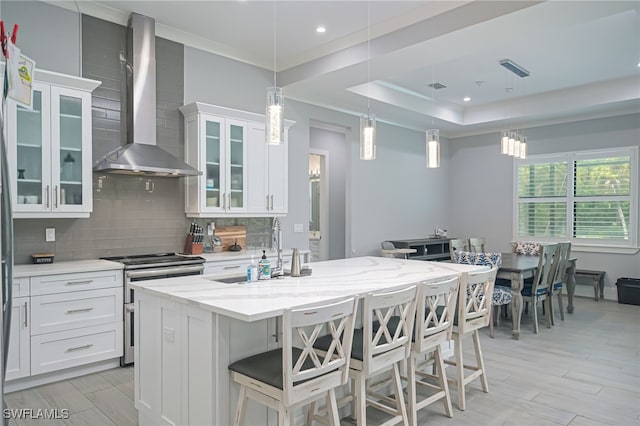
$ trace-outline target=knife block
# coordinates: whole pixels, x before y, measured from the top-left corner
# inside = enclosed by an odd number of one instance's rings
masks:
[[[193,242],[194,236],[193,234],[187,234],[185,242],[184,251],[185,254],[190,254],[195,255],[204,253],[203,252],[203,244],[201,243],[197,243]]]

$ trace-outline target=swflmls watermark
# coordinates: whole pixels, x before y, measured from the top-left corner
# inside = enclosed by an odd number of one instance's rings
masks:
[[[49,408],[41,409],[23,408],[11,409],[7,408],[2,410],[3,418],[6,419],[40,419],[44,420],[63,419],[68,419],[70,414],[68,409]]]

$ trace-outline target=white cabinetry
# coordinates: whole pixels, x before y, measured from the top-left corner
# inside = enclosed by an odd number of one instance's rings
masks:
[[[9,168],[12,177],[12,204],[15,218],[39,218],[62,217],[70,218],[89,217],[92,207],[91,93],[101,82],[36,69],[35,75],[32,110],[19,106],[12,100],[8,101],[7,115]]]
[[[288,128],[295,123],[287,119],[285,131],[285,144],[278,146],[269,146],[265,143],[264,130],[264,116],[257,114],[196,102],[179,108],[185,118],[185,161],[202,172],[202,176],[186,177],[185,211],[188,217],[259,217],[283,215],[287,213],[288,171]]]
[[[29,297],[18,297],[13,297],[12,302],[11,325],[9,346],[5,379],[10,380],[16,379],[30,375],[30,320],[29,322],[30,302]],[[27,292],[28,290],[28,279],[16,279],[13,286],[14,296],[16,295],[16,281],[22,281],[22,286],[26,280]]]
[[[248,160],[248,178],[250,190],[248,194],[248,207],[250,211],[270,215],[286,215],[288,211],[288,127],[285,128],[285,139],[283,145],[270,145],[265,143],[265,127],[263,123],[249,123],[249,150],[251,154]]]
[[[7,381],[31,376],[30,380],[41,373],[49,373],[73,367],[78,367],[101,361],[116,359],[123,355],[123,283],[121,270],[102,271],[56,274],[14,279],[14,295],[13,302],[12,319],[7,372]]]

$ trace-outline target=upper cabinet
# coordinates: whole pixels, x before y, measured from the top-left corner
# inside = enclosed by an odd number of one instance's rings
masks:
[[[256,114],[196,102],[179,108],[185,117],[185,162],[203,172],[201,176],[186,177],[185,211],[188,217],[259,217],[285,215],[288,209],[287,201],[288,181],[287,143],[279,146],[270,146],[265,143],[264,116]],[[287,121],[285,135],[293,122]]]
[[[90,80],[36,69],[33,87],[33,110],[25,109],[9,99],[7,105],[8,153],[11,182],[12,205],[15,218],[71,218],[88,217],[92,209],[92,183],[91,92],[100,85],[100,81]]]

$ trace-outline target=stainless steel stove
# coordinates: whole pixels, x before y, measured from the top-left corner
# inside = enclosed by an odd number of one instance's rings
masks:
[[[198,275],[203,274],[205,258],[195,256],[185,256],[174,253],[160,253],[153,254],[105,257],[100,259],[122,263],[124,267],[124,355],[121,359],[121,365],[127,365],[133,363],[134,357],[134,302],[135,292],[131,286],[132,282],[155,279],[170,278],[183,276]]]

